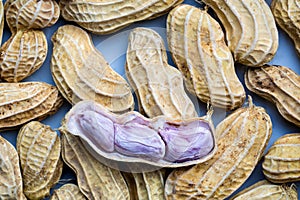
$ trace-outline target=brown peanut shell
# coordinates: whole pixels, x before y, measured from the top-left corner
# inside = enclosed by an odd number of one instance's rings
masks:
[[[269,182],[265,180],[258,182],[251,186],[243,190],[230,199],[233,200],[246,200],[250,199],[254,200],[258,200],[262,199],[267,200],[275,200],[273,199],[280,200],[298,200],[298,196],[297,191],[295,186],[280,185],[276,185]]]
[[[266,178],[270,181],[276,183],[282,183],[298,181],[300,180],[300,133],[295,133],[293,134],[287,134],[279,138],[275,142],[270,148],[264,157],[263,165],[263,172]]]
[[[126,75],[130,83],[138,97],[139,103],[139,109],[141,113],[145,113],[148,117],[152,118],[161,115],[174,119],[191,118],[196,117],[197,113],[193,104],[193,103],[187,95],[184,89],[183,82],[183,78],[180,72],[172,66],[168,65],[166,52],[163,41],[159,34],[152,30],[147,28],[136,28],[129,34],[129,40],[126,59]]]
[[[287,120],[293,123],[298,126],[300,126],[300,76],[290,69],[286,67],[282,66],[264,66],[259,68],[249,69],[245,74],[245,82],[248,89],[253,92],[275,104],[280,114]]]
[[[227,43],[234,56],[234,60],[239,63],[252,67],[256,67],[268,63],[276,54],[278,47],[278,31],[270,8],[265,0],[201,0],[214,10],[225,29]]]
[[[125,79],[112,69],[99,51],[95,48],[89,35],[89,34],[80,28],[72,25],[67,25],[60,27],[52,37],[52,41],[54,46],[51,62],[51,68],[53,79],[63,96],[72,104],[74,104],[82,100],[92,100],[99,103],[110,111],[120,113],[133,110],[134,102],[132,94],[129,86]]]
[[[8,199],[25,200],[26,198],[23,193],[23,185],[21,173],[19,163],[19,158],[16,150],[14,146],[7,141],[7,140],[0,136],[0,199]]]
[[[55,87],[46,83],[40,82],[24,82],[22,83],[0,83],[0,123],[0,130],[14,129],[32,120],[41,120],[50,115],[56,112],[62,104],[63,100],[58,91]]]
[[[299,41],[300,35],[300,4],[299,0],[272,0],[271,7],[272,12],[277,24],[279,25],[281,29],[285,31],[293,41],[297,52],[299,57],[300,55],[300,39]]]
[[[54,190],[54,191],[50,199],[51,200],[86,200],[86,197],[82,194],[77,185],[73,184],[66,184],[59,188],[60,189]]]
[[[224,108],[230,110],[240,107],[243,103],[245,99],[245,91],[235,72],[233,58],[230,51],[225,42],[223,32],[220,25],[205,11],[189,5],[179,5],[170,12],[167,19],[167,31],[168,43],[174,62],[184,76],[187,89],[205,103],[209,102],[213,106]]]
[[[41,67],[45,60],[47,55],[48,50],[47,41],[45,34],[41,31],[37,30],[20,30],[11,36],[8,41],[5,42],[0,49],[0,78],[8,82],[19,82],[32,74]]]
[[[60,14],[60,10],[58,5],[55,0],[15,0],[11,1],[7,0],[5,4],[6,18],[7,23],[9,27],[12,32],[16,32],[17,30],[40,29],[54,25],[58,19]]]
[[[133,1],[123,0],[118,1],[110,0],[102,1],[104,0],[61,0],[59,4],[60,6],[62,15],[65,20],[75,22],[87,30],[97,34],[108,34],[119,30],[135,22],[158,17],[169,11],[173,7],[183,2],[183,0],[134,0]]]
[[[198,164],[190,168],[177,169],[172,172],[167,179],[165,190],[165,195],[167,200],[176,199],[225,199],[241,186],[248,178],[254,169],[266,147],[272,132],[272,124],[269,116],[262,107],[253,106],[250,99],[250,103],[249,107],[239,108],[222,121],[216,128],[216,136],[218,139],[218,149],[216,153],[211,159],[204,163]]]
[[[20,159],[21,171],[23,179],[24,187],[24,194],[30,199],[41,199],[45,197],[50,195],[50,190],[59,180],[62,173],[63,164],[60,158],[61,148],[60,139],[56,132],[49,127],[37,121],[32,121],[23,126],[20,130],[18,134],[17,141],[17,149]]]
[[[62,136],[62,157],[65,163],[76,173],[78,184],[80,190],[88,199],[93,200],[99,199],[110,200],[112,199],[117,200],[130,200],[129,192],[128,188],[124,179],[120,171],[115,170],[108,167],[104,165],[98,161],[88,153],[84,146],[79,138],[65,131],[61,131]]]

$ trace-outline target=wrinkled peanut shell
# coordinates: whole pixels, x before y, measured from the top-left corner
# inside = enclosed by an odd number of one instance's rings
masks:
[[[0,130],[15,129],[24,124],[32,120],[41,120],[50,115],[55,113],[62,104],[63,100],[58,91],[55,87],[46,83],[40,82],[25,82],[21,83],[0,83],[0,123]]]
[[[33,122],[28,123],[21,128],[18,134],[17,141],[17,150],[20,158],[21,170],[24,186],[24,194],[30,199],[41,199],[45,197],[50,195],[50,190],[59,180],[62,173],[62,169],[63,165],[62,161],[60,157],[61,148],[60,139],[56,132],[49,127],[36,121],[31,121]]]

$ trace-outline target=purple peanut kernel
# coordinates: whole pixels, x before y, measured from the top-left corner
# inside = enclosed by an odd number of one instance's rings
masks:
[[[165,146],[164,142],[161,138],[157,132],[147,126],[135,123],[132,123],[124,125],[115,124],[115,150],[122,154],[133,157],[143,158],[149,160],[155,161],[159,160],[163,158],[165,154]]]
[[[177,124],[172,124],[168,123],[163,129],[159,130],[159,133],[162,137],[166,144],[166,154],[164,159],[171,162],[183,162],[188,161],[195,160],[207,155],[211,152],[214,147],[214,141],[212,131],[208,123],[201,121],[195,121],[190,123],[178,126]]]
[[[97,146],[99,145],[102,149],[108,152],[113,152],[114,150],[114,126],[113,122],[109,119],[100,115],[101,114],[91,111],[86,111],[80,115],[79,122],[82,134],[86,137]]]

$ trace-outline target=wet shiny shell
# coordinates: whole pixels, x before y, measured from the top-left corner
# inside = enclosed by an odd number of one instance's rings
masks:
[[[24,82],[22,83],[0,83],[0,123],[0,130],[14,129],[23,124],[32,120],[41,120],[50,115],[56,112],[58,108],[62,105],[62,98],[59,94],[58,90],[54,86],[41,82]]]
[[[204,0],[202,1],[212,8],[222,23],[225,29],[228,45],[234,56],[235,61],[245,65],[254,67],[265,64],[273,58],[278,48],[278,33],[273,15],[266,1],[264,0]]]
[[[0,191],[0,199],[12,199],[21,200],[26,199],[24,195],[23,194],[23,186],[21,173],[19,163],[19,158],[16,150],[13,145],[8,142],[7,140],[0,136]]]
[[[21,166],[21,171],[23,179],[24,189],[24,194],[30,199],[41,199],[45,197],[50,195],[50,189],[59,181],[62,171],[63,164],[60,158],[61,147],[59,135],[49,127],[36,121],[32,121],[21,128],[18,134],[17,140],[17,144],[16,144]]]
[[[279,138],[270,148],[264,157],[263,166],[263,172],[266,178],[270,181],[276,183],[281,183],[299,181],[300,179],[300,133],[293,134],[287,134]]]
[[[298,55],[300,56],[300,39],[299,41],[300,35],[300,1],[298,0],[272,0],[271,9],[275,19],[277,23],[290,37],[294,42]]]
[[[15,0],[13,1],[7,1],[5,6],[6,14],[6,20],[9,27],[12,32],[22,29],[22,30],[26,29],[40,29],[54,25],[58,19],[60,14],[60,10],[58,5],[55,0]]]
[[[183,78],[180,72],[172,66],[168,65],[166,52],[162,38],[153,30],[145,28],[136,28],[130,33],[126,59],[126,74],[130,83],[138,97],[139,103],[139,110],[151,118],[161,115],[171,118],[177,119],[197,117],[197,113],[192,102],[185,92],[183,84]]]
[[[87,32],[77,27],[70,25],[67,25],[60,27],[52,37],[53,46],[53,51],[51,63],[51,69],[53,78],[58,88],[62,94],[70,103],[74,104],[81,100],[94,100],[113,112],[125,112],[131,110],[133,110],[134,102],[129,86],[125,79],[112,69],[99,51],[94,46],[90,37]]]
[[[56,190],[54,190],[53,194],[50,199],[51,200],[86,200],[85,196],[82,194],[77,185],[73,184],[66,184]]]
[[[19,31],[12,35],[8,41],[6,41],[0,49],[0,75],[1,79],[10,82],[19,82],[29,76],[41,67],[44,62],[46,58],[48,49],[47,42],[45,35],[42,31],[36,30],[27,30],[25,31]]]
[[[113,0],[105,0],[107,1],[99,0],[61,0],[60,4],[62,16],[68,21],[73,21],[77,23],[84,28],[92,32],[99,34],[106,34],[114,32],[127,26],[135,22],[143,20],[150,19],[157,17],[165,13],[173,7],[183,2],[183,0],[134,0],[130,1],[126,0],[121,0],[117,1]]]
[[[245,75],[245,80],[247,88],[251,91],[270,101],[274,103],[282,116],[287,120],[293,123],[298,126],[300,126],[300,76],[290,69],[286,67],[282,66],[265,66],[260,68],[254,69],[248,69]]]
[[[130,198],[128,188],[124,179],[120,171],[115,170],[108,167],[99,162],[93,157],[87,151],[79,138],[68,133],[62,131],[62,157],[65,163],[76,173],[78,185],[81,192],[90,200],[102,199],[105,200],[129,200]]]
[[[267,200],[298,200],[298,197],[296,187],[292,186],[282,185],[276,185],[269,182],[265,180],[258,182],[242,191],[237,194],[233,197],[232,196],[231,200],[249,200],[247,199],[256,200],[260,200],[262,199]]]
[[[167,19],[167,30],[168,44],[174,61],[176,65],[184,75],[187,88],[190,92],[196,95],[202,102],[209,102],[214,106],[225,108],[230,110],[239,107],[243,104],[245,97],[245,91],[235,72],[233,58],[229,49],[226,45],[223,32],[220,25],[205,11],[189,5],[179,5],[170,12]]]
[[[175,199],[225,199],[241,186],[248,178],[254,169],[266,147],[272,132],[272,124],[269,116],[262,107],[257,107],[250,103],[249,107],[240,108],[224,119],[216,128],[216,133],[218,150],[212,159],[208,160],[207,162],[196,165],[188,169],[177,169],[172,172],[167,179],[165,189],[165,195],[168,200]]]
[[[146,172],[142,164],[152,166],[152,170],[159,167],[168,167],[173,168],[191,165],[207,161],[213,156],[216,150],[213,124],[211,123],[210,114],[204,117],[181,120],[175,120],[160,116],[150,119],[145,117],[139,113],[134,111],[125,113],[121,115],[117,115],[107,110],[99,104],[92,101],[81,101],[74,106],[66,115],[59,130],[66,131],[81,138],[86,148],[92,153],[94,157],[103,162],[103,158],[119,163],[121,167],[127,164],[140,164],[141,166],[138,172]]]

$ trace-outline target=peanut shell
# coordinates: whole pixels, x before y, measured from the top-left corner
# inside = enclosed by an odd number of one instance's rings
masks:
[[[0,44],[2,44],[2,40],[4,25],[4,10],[3,1],[0,1]]]
[[[275,55],[278,48],[278,33],[273,15],[266,1],[264,0],[203,0],[203,2],[213,9],[224,26],[228,45],[234,56],[235,61],[244,65],[255,67],[265,64],[271,60]]]
[[[251,105],[236,110],[222,121],[216,128],[216,136],[218,140],[217,144],[218,149],[215,155],[208,161],[194,166],[190,168],[177,169],[172,172],[167,179],[165,189],[165,195],[167,200],[176,199],[225,199],[241,186],[248,178],[254,169],[266,147],[272,132],[272,124],[269,116],[262,107],[257,107],[249,100]]]
[[[159,116],[151,119],[146,118],[139,113],[134,111],[118,115],[111,112],[93,101],[81,101],[74,106],[66,115],[62,123],[61,129],[81,138],[86,148],[92,153],[94,157],[103,162],[103,158],[119,163],[119,166],[140,164],[140,168],[138,172],[145,172],[143,165],[156,167],[168,167],[173,168],[192,165],[198,163],[204,162],[212,157],[216,150],[213,125],[210,119],[211,113],[204,117],[179,120],[169,119],[163,116]]]
[[[164,182],[163,175],[161,171],[162,170],[157,170],[152,172],[134,173],[123,173],[127,183],[129,185],[129,189],[131,197],[132,200],[143,200],[141,199],[150,200],[164,200]]]
[[[90,200],[102,199],[105,200],[129,200],[130,198],[128,188],[124,179],[120,171],[115,170],[108,167],[99,162],[85,149],[83,144],[79,138],[65,131],[61,131],[62,136],[62,157],[65,163],[76,173],[78,185],[81,192]]]
[[[300,179],[300,133],[295,133],[293,134],[287,134],[279,138],[275,142],[270,148],[264,157],[263,165],[263,172],[266,178],[270,181],[276,183],[281,183],[299,181]]]
[[[158,17],[169,11],[173,7],[183,2],[183,0],[130,0],[132,1],[124,0],[115,1],[113,0],[105,0],[107,1],[99,0],[61,0],[59,4],[60,6],[62,15],[65,20],[75,22],[87,30],[97,34],[108,34],[119,30],[135,22]]]
[[[86,200],[86,197],[82,194],[77,185],[73,184],[66,184],[59,188],[60,189],[54,190],[54,191],[50,199],[51,200]]]
[[[180,72],[176,69],[168,64],[166,51],[161,37],[153,30],[146,28],[136,28],[129,34],[129,41],[126,59],[126,74],[130,83],[138,97],[139,103],[139,108],[140,112],[144,113],[151,118],[161,115],[171,118],[177,119],[197,117],[197,113],[192,102],[185,92],[183,84],[183,78]]]
[[[30,199],[42,199],[45,197],[50,195],[50,190],[59,180],[62,173],[63,164],[60,158],[61,147],[59,135],[49,127],[36,121],[31,121],[33,122],[28,123],[21,128],[18,134],[17,141],[17,149],[19,157],[20,157],[21,171],[23,179],[24,189],[24,194]]]
[[[170,12],[167,19],[167,34],[169,47],[172,54],[173,60],[184,76],[186,85],[188,90],[195,95],[202,101],[211,103],[214,106],[224,108],[230,110],[240,107],[243,103],[245,99],[245,91],[235,72],[233,59],[230,50],[226,45],[223,32],[220,25],[205,11],[189,5],[179,5]]]
[[[232,196],[231,200],[249,200],[247,199],[256,200],[262,200],[260,199],[269,200],[275,200],[273,199],[280,200],[298,200],[297,190],[296,190],[295,186],[280,185],[276,185],[269,182],[265,180],[258,182],[242,191],[237,194],[233,197]]]
[[[58,5],[55,0],[16,0],[12,1],[6,1],[5,9],[6,11],[6,20],[9,27],[12,32],[16,32],[17,30],[40,29],[54,25],[58,19],[60,14],[60,10]]]
[[[0,136],[0,199],[11,199],[22,200],[26,199],[26,198],[23,193],[23,186],[21,173],[19,163],[19,158],[16,150],[14,146],[7,141],[7,140]]]
[[[48,50],[47,41],[45,34],[41,31],[37,30],[26,30],[24,31],[20,30],[11,36],[10,39],[3,44],[0,50],[0,78],[8,82],[19,82],[32,74],[41,67],[45,60],[47,55]]]
[[[282,66],[265,66],[253,69],[249,69],[245,74],[245,82],[248,89],[253,92],[270,101],[275,104],[280,114],[287,120],[293,123],[298,126],[300,126],[300,76],[290,69],[286,67]]]
[[[277,23],[280,27],[281,29],[285,31],[294,42],[295,47],[299,57],[300,55],[300,39],[299,41],[300,35],[300,4],[299,0],[272,0],[271,7],[272,12]]]
[[[89,35],[89,34],[80,28],[70,25],[66,25],[61,27],[60,27],[52,37],[53,46],[53,51],[51,63],[51,68],[53,79],[63,96],[72,104],[74,104],[82,100],[94,100],[111,111],[119,113],[133,110],[134,102],[132,94],[129,86],[125,79],[112,69],[99,51],[95,48]]]
[[[58,108],[62,105],[63,100],[58,91],[54,86],[41,82],[25,82],[21,83],[0,83],[0,130],[14,129],[21,125],[26,123],[32,120],[41,120],[50,115],[56,112]]]

